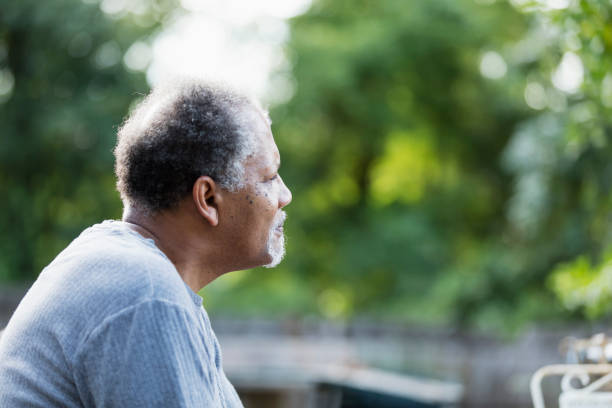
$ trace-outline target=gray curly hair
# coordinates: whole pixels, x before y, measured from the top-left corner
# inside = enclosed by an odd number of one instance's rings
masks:
[[[157,212],[175,207],[179,201],[191,193],[195,181],[202,175],[208,175],[221,187],[230,191],[236,191],[244,185],[244,161],[254,150],[255,143],[252,133],[252,115],[245,114],[255,109],[261,109],[257,102],[224,85],[192,80],[182,80],[155,88],[130,114],[118,131],[118,140],[114,152],[116,160],[115,169],[118,190],[124,203],[148,212]]]

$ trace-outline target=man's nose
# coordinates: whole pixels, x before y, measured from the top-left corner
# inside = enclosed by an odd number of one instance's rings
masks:
[[[292,194],[284,182],[281,177],[281,191],[279,199],[279,207],[282,208],[289,204],[291,202],[292,198]]]

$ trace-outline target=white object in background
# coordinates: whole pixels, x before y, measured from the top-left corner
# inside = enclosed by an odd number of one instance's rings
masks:
[[[559,408],[585,408],[612,407],[612,392],[606,390],[602,392],[601,388],[612,383],[612,364],[560,364],[558,365],[551,365],[543,367],[536,371],[532,377],[530,386],[532,399],[534,408],[545,408],[541,384],[543,379],[548,376],[562,376],[561,385],[562,390],[559,399]],[[571,382],[576,379],[582,384],[582,388],[576,388]],[[601,377],[590,383],[591,379],[591,375],[601,375]]]

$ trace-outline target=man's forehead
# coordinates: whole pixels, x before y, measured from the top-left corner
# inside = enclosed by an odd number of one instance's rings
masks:
[[[250,156],[259,163],[267,168],[276,168],[280,167],[280,154],[273,137],[270,126],[271,122],[268,111],[264,109],[257,103],[253,103],[252,106],[253,109],[247,114],[252,122],[255,132],[252,134],[255,140],[255,154]]]
[[[270,117],[268,109],[263,108],[258,102],[254,104],[255,108],[259,115],[264,121],[267,126],[271,126],[272,125],[272,121]]]
[[[271,148],[272,154],[270,162],[275,168],[279,168],[281,164],[280,152],[279,151],[273,138],[272,136],[271,139]]]
[[[269,114],[269,111],[265,109],[262,109],[262,113],[265,120],[268,126],[270,126],[272,125],[272,121]]]

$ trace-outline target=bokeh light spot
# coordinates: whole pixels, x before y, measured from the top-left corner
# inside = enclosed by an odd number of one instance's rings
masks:
[[[540,110],[544,109],[547,105],[547,99],[546,92],[544,88],[540,83],[535,82],[531,82],[526,85],[524,93],[524,98],[527,105],[533,109]]]
[[[480,71],[483,76],[490,79],[499,79],[505,76],[507,70],[507,66],[504,60],[501,55],[496,52],[492,51],[488,51],[482,56],[480,64]]]
[[[565,52],[559,65],[552,76],[553,85],[557,88],[567,93],[574,93],[579,90],[579,89],[582,84],[584,76],[584,70],[582,62],[579,56],[572,52]]]
[[[134,71],[144,71],[148,66],[151,61],[152,55],[151,48],[146,43],[138,41],[131,45],[125,54],[123,59],[126,66],[130,69]]]

